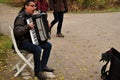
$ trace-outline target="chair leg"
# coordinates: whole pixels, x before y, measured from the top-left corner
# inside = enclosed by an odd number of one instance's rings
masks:
[[[13,70],[17,70],[18,72],[19,68],[20,70],[19,65],[22,61],[23,60],[19,60],[16,65],[11,69]]]
[[[14,76],[15,77],[17,77],[23,70],[27,65],[25,62],[24,64],[19,70],[19,72],[18,70]],[[30,56],[28,59],[29,63],[33,58],[33,56]],[[32,63],[31,66],[33,66]]]

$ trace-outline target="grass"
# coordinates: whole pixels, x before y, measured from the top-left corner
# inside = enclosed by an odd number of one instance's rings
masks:
[[[11,41],[10,37],[6,35],[0,34],[0,53],[5,53],[6,52],[10,49],[11,49],[12,42]]]
[[[8,36],[1,34],[0,35],[0,69],[1,71],[6,63],[7,52],[11,49],[11,45],[12,45],[10,38]]]
[[[12,47],[12,42],[10,37],[6,35],[0,34],[0,80],[23,80],[21,76],[16,78],[13,78],[13,74],[12,70],[13,64],[9,62],[12,61],[16,60],[15,54],[12,53],[11,50],[12,52],[11,45]]]

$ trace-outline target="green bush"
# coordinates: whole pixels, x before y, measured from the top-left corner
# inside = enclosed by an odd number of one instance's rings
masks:
[[[11,0],[0,0],[0,3],[7,3]]]

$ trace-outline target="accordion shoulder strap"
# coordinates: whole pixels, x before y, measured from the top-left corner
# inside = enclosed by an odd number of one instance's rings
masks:
[[[108,64],[111,60],[112,56],[112,50],[111,49],[106,52],[102,54],[102,57],[100,61],[104,61],[103,62],[105,61],[106,62],[105,65],[102,66],[101,71],[101,78],[104,80],[109,80],[109,69],[107,72],[106,69]]]
[[[104,80],[104,78],[105,78],[109,75],[109,71],[106,71],[107,66],[110,60],[109,59],[103,67],[102,66],[101,73],[101,78]]]

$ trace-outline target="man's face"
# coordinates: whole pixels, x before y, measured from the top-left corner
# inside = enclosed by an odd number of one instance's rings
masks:
[[[25,7],[25,11],[29,14],[33,14],[36,9],[35,3],[34,2],[30,2],[28,6],[27,4]]]

